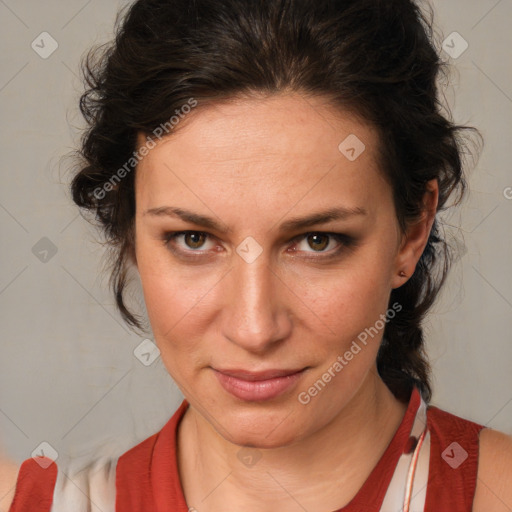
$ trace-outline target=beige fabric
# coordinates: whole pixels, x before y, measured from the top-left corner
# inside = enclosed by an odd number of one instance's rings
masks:
[[[115,475],[117,459],[109,458],[101,458],[79,470],[75,470],[71,464],[59,468],[54,493],[54,498],[51,512],[115,512],[115,498],[116,494]]]

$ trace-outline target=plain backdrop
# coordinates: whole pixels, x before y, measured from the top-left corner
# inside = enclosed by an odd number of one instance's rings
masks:
[[[0,195],[1,253],[0,270],[1,351],[0,362],[0,440],[7,455],[20,462],[46,442],[63,458],[72,457],[84,461],[97,455],[118,455],[160,429],[171,416],[183,398],[159,359],[147,367],[133,353],[143,339],[128,330],[117,312],[102,269],[103,247],[96,242],[98,234],[78,213],[68,194],[70,171],[62,157],[75,147],[83,124],[76,105],[82,86],[78,77],[79,58],[92,45],[109,40],[117,10],[127,2],[91,0],[0,0],[0,41],[1,182]],[[480,159],[469,174],[470,194],[466,203],[445,221],[456,227],[448,231],[461,252],[441,298],[426,324],[427,348],[434,369],[433,405],[490,427],[512,434],[512,174],[510,165],[512,100],[511,32],[512,4],[510,0],[435,0],[436,22],[453,53],[469,46],[460,56],[447,57],[454,66],[445,98],[457,123],[477,126],[486,140]]]

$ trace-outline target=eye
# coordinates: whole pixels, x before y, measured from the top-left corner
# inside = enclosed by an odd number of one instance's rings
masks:
[[[182,231],[180,232],[167,233],[164,238],[164,244],[169,247],[174,251],[174,247],[178,245],[177,252],[203,252],[196,250],[203,247],[205,242],[209,237],[208,233],[196,231]],[[177,242],[181,237],[184,245],[177,243]]]
[[[292,251],[295,252],[298,250],[308,253],[328,253],[328,255],[333,256],[337,255],[343,248],[353,245],[353,239],[347,235],[339,233],[315,232],[307,233],[295,238],[294,241],[299,241],[299,242]],[[313,249],[312,251],[307,250],[308,248]]]

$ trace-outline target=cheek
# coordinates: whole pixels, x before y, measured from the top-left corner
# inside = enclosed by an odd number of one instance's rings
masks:
[[[315,389],[322,389],[321,398],[313,398],[322,410],[316,412],[327,419],[339,409],[341,403],[357,391],[366,374],[374,364],[386,323],[381,318],[387,311],[390,291],[387,286],[387,276],[385,267],[379,264],[364,265],[364,257],[358,264],[340,271],[326,279],[318,280],[315,285],[309,283],[295,292],[301,293],[305,303],[309,305],[312,312],[308,314],[311,339],[315,340],[314,360],[319,364],[301,390],[305,393],[316,393]],[[316,382],[325,378],[330,383],[324,388],[315,388]],[[311,328],[314,325],[320,326],[318,332]],[[308,351],[307,344],[304,350]]]
[[[137,264],[143,290],[146,308],[153,332],[156,338],[171,336],[179,321],[187,315],[199,300],[201,295],[201,284],[196,282],[187,282],[187,279],[170,264],[170,258],[163,249],[155,247],[155,242],[140,239],[137,246]]]
[[[139,272],[141,279],[147,313],[154,339],[160,351],[161,359],[169,374],[184,387],[184,377],[194,356],[195,346],[193,332],[190,328],[190,320],[193,316],[194,307],[199,301],[197,288],[183,286],[179,281],[179,276],[165,268],[165,266],[159,267],[158,262],[152,265],[153,259],[143,259],[139,266]]]
[[[197,267],[188,268],[174,264],[166,251],[156,246],[154,241],[141,238],[137,247],[137,262],[148,316],[155,341],[161,353],[162,361],[171,375],[183,385],[183,378],[188,371],[196,365],[201,366],[201,341],[205,330],[211,322],[212,311],[211,306],[212,297],[217,297],[219,282],[219,276],[213,272],[208,272]]]
[[[361,252],[360,257],[345,266],[328,272],[323,271],[308,279],[297,279],[293,284],[294,292],[327,329],[339,339],[357,335],[362,330],[372,325],[387,308],[391,289],[389,261],[385,261],[385,257],[372,259],[370,250],[366,255]]]

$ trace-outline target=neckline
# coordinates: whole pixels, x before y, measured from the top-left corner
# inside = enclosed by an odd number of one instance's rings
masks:
[[[172,509],[181,512],[188,512],[189,508],[185,501],[184,494],[178,475],[177,454],[177,432],[180,422],[190,404],[185,398],[172,417],[164,426],[158,436],[152,456],[151,473],[151,484],[157,512],[166,512],[170,510],[169,505],[173,505]],[[418,388],[413,386],[410,396],[408,406],[400,424],[386,449],[366,480],[352,500],[345,506],[333,512],[343,512],[378,511],[383,501],[395,468],[401,455],[406,451],[410,433],[414,419],[421,402],[421,398]]]

